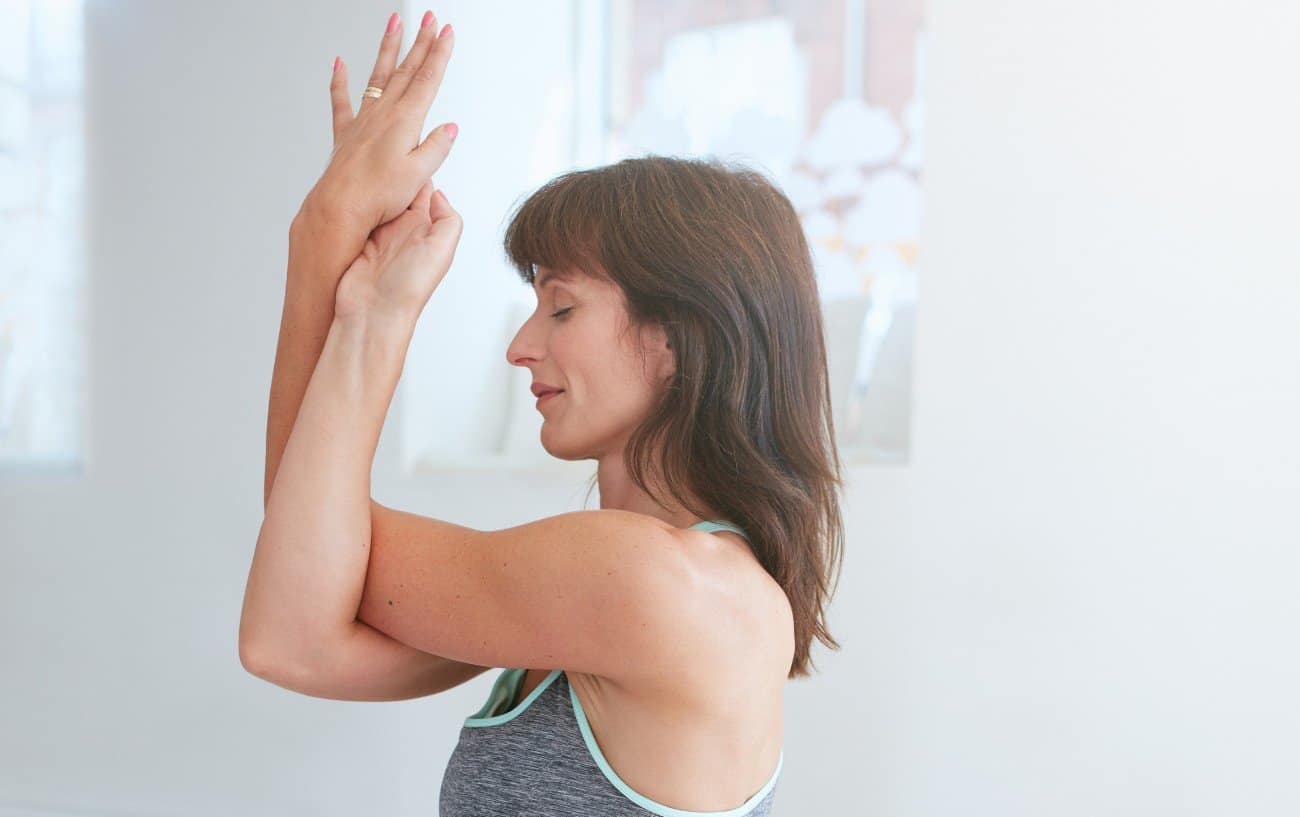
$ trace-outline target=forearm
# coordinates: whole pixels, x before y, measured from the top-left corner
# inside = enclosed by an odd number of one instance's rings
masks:
[[[413,326],[382,320],[333,321],[330,325],[280,461],[278,475],[269,496],[247,584],[241,627],[241,641],[270,661],[302,668],[317,666],[328,659],[332,646],[351,636],[363,593],[371,543],[370,476],[375,449],[399,378]]]
[[[312,210],[310,204],[305,204],[289,229],[289,258],[282,315],[271,383],[267,421],[264,481],[264,508],[269,496],[284,448],[299,410],[308,381],[319,357],[333,318],[336,286],[346,269],[359,253],[367,235],[364,229],[344,219],[328,217]]]

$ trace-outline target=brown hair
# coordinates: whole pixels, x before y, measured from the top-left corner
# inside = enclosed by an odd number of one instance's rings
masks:
[[[537,266],[573,270],[615,282],[623,292],[631,326],[662,325],[676,357],[676,373],[657,406],[630,438],[624,456],[634,483],[662,505],[647,483],[646,474],[661,474],[677,504],[704,518],[709,507],[744,530],[756,557],[787,594],[794,616],[795,650],[788,678],[809,676],[811,638],[840,650],[825,622],[825,607],[839,583],[844,535],[838,493],[844,483],[835,443],[820,302],[811,255],[797,213],[788,198],[762,174],[746,166],[714,159],[687,159],[650,155],[563,174],[537,189],[515,212],[503,237],[507,258],[530,286]]]

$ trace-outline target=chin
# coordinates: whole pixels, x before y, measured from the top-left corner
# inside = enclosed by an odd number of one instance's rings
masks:
[[[561,460],[572,461],[583,459],[584,457],[579,448],[574,445],[572,441],[564,439],[563,435],[557,434],[554,429],[548,429],[548,424],[544,423],[541,431],[540,440],[543,449],[551,456]]]
[[[561,460],[572,461],[599,459],[601,451],[608,447],[607,438],[601,437],[588,433],[578,435],[566,434],[552,421],[543,422],[540,435],[540,441],[543,448],[549,455]]]

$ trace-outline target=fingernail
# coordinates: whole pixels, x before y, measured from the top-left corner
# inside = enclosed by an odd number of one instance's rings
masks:
[[[451,140],[454,141],[458,134],[458,126],[454,123],[448,123],[446,130],[448,135]]]
[[[444,26],[440,32],[439,37],[444,36],[452,31],[452,27],[450,23],[449,23]]]
[[[431,23],[433,19],[433,14],[431,10],[426,10],[421,22],[420,28],[423,29],[428,27]]]
[[[333,71],[336,72],[338,71],[341,64],[341,57],[336,56],[333,67]]]
[[[386,30],[386,34],[391,34],[395,32],[400,25],[400,18],[398,12],[393,12],[389,19]]]

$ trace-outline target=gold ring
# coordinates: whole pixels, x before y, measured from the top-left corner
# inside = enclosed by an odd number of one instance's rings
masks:
[[[367,97],[377,99],[381,96],[383,89],[375,86],[367,86],[362,95],[363,99]]]

